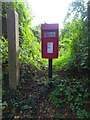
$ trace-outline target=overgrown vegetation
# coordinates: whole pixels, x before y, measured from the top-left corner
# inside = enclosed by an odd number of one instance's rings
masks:
[[[69,118],[72,118],[77,117],[75,116],[76,114],[78,119],[79,118],[84,118],[82,119],[90,117],[90,115],[88,111],[87,104],[88,106],[88,99],[90,96],[90,95],[88,92],[89,87],[88,89],[87,84],[89,84],[88,81],[89,80],[85,78],[81,79],[72,79],[68,78],[70,79],[66,78],[62,79],[57,78],[56,81],[54,81],[54,85],[56,84],[55,90],[51,92],[50,99],[52,103],[55,107],[59,109],[58,114],[60,115],[59,118],[67,118],[69,115]],[[58,80],[58,83],[55,82],[57,82]]]
[[[54,91],[51,92],[50,99],[53,105],[60,109],[58,113],[54,116],[57,118],[64,118],[65,116],[65,114],[63,115],[64,112],[66,112],[66,119],[68,115],[71,118],[75,117],[75,113],[77,116],[77,118],[81,118],[85,119],[86,118],[90,118],[90,114],[87,108],[89,99],[89,85],[90,83],[88,78],[88,74],[84,74],[87,73],[89,68],[88,65],[88,38],[87,15],[87,8],[85,3],[84,1],[82,2],[73,2],[68,12],[64,22],[64,29],[61,30],[60,37],[60,56],[56,64],[57,64],[57,69],[61,69],[65,71],[72,71],[70,76],[74,75],[68,79],[67,77],[63,79],[60,80],[59,78],[58,82],[59,81]],[[62,108],[66,111],[61,112],[61,108]],[[72,116],[69,115],[70,111],[72,114]],[[76,77],[76,78],[73,79],[73,77]],[[57,79],[55,80],[57,81]]]
[[[40,104],[34,99],[38,100],[42,96],[44,96],[44,99],[40,100],[42,101],[45,99],[53,105],[56,111],[57,112],[53,112],[53,117],[58,118],[84,118],[82,119],[90,118],[90,110],[88,106],[90,105],[89,99],[90,97],[89,83],[90,84],[88,77],[88,70],[90,70],[88,66],[88,30],[87,23],[88,25],[87,10],[87,4],[82,0],[82,2],[73,2],[70,6],[64,21],[64,26],[62,30],[61,28],[59,35],[60,35],[59,40],[59,58],[54,60],[53,61],[53,71],[55,75],[53,77],[52,81],[48,81],[46,70],[47,72],[47,60],[41,58],[41,53],[40,30],[40,25],[36,26],[32,28],[31,26],[33,17],[31,9],[26,3],[20,2],[3,2],[2,5],[2,17],[3,21],[2,23],[3,27],[2,32],[2,41],[0,41],[0,44],[2,44],[2,56],[3,78],[3,105],[4,115],[11,115],[10,118],[14,117],[15,112],[15,110],[13,114],[12,107],[13,109],[14,107],[17,112],[23,111],[23,115],[20,113],[19,117],[20,115],[24,116],[25,114],[28,118],[32,118],[33,115],[29,113],[32,112],[39,111],[39,108],[42,112],[43,111],[42,109],[38,107],[37,103]],[[19,55],[21,71],[20,82],[18,86],[17,87],[17,91],[13,91],[11,95],[11,89],[7,87],[8,85],[8,42],[7,37],[6,24],[7,12],[10,8],[15,10],[18,12],[19,16],[19,32],[20,48]],[[31,97],[33,98],[33,101],[30,99],[28,97],[29,92],[25,94],[21,90],[22,86],[25,87],[32,85],[27,83],[30,82],[33,84],[32,90],[34,86],[36,91],[39,90],[39,93],[35,92],[36,93],[33,92]],[[47,93],[50,95],[46,96],[43,95]],[[36,87],[35,88],[36,82],[37,83],[38,83],[37,87]],[[43,103],[41,106],[43,107]],[[23,97],[23,99],[20,98]],[[35,94],[36,96],[33,95]],[[6,113],[5,111],[6,108]]]
[[[20,63],[25,63],[29,62],[33,64],[34,66],[39,67],[39,62],[42,63],[44,63],[44,59],[42,62],[41,58],[40,39],[38,38],[38,34],[35,33],[36,29],[35,31],[32,27],[31,29],[32,18],[33,20],[31,8],[28,7],[28,4],[21,2],[3,2],[2,7],[2,22],[3,20],[2,24],[3,28],[2,33],[3,37],[2,41],[2,45],[3,45],[4,43],[4,49],[3,46],[2,47],[3,53],[2,55],[3,55],[2,57],[4,61],[3,61],[4,63],[8,61],[7,54],[8,48],[6,52],[3,52],[5,50],[7,46],[7,31],[6,26],[7,26],[6,22],[7,18],[7,11],[10,9],[14,9],[19,15],[19,34],[20,48],[19,53]]]

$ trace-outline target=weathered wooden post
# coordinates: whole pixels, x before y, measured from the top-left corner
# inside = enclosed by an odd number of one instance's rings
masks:
[[[19,52],[18,54],[19,50],[19,37],[18,22],[18,15],[16,11],[10,9],[7,14],[7,28],[8,42],[8,56],[9,60],[8,58],[9,68],[9,84],[10,88],[15,89],[16,89],[16,87],[19,81]]]

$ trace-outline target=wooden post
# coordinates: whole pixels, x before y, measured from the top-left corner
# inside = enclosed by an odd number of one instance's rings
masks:
[[[8,14],[7,19],[7,28],[8,42],[8,56],[9,60],[8,58],[9,68],[9,84],[10,88],[15,89],[16,89],[16,87],[19,81],[19,53],[18,55],[19,49],[19,38],[18,23],[18,16],[17,12],[14,12],[16,11],[10,9],[7,14]]]

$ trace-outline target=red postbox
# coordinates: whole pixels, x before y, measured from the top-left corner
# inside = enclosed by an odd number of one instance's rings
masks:
[[[58,24],[41,24],[41,34],[42,48],[42,58],[47,58],[51,59],[54,58],[58,58],[58,36],[59,28]]]

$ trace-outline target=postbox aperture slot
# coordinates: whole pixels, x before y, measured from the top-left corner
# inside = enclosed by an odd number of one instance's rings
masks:
[[[42,30],[42,34],[43,32],[42,37],[45,38],[56,38],[57,36],[57,29],[52,29],[54,30],[49,29],[51,30]]]
[[[56,32],[44,32],[44,38],[49,37],[47,38],[52,37],[56,37]]]

